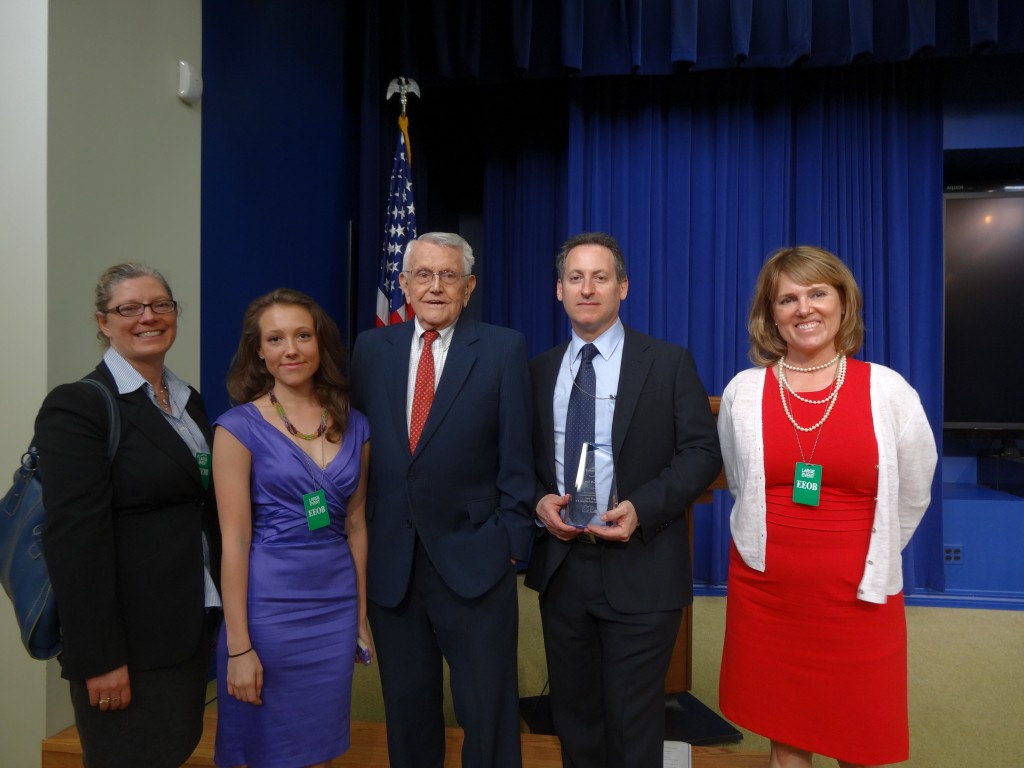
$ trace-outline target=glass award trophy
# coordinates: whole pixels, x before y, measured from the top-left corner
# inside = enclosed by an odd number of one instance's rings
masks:
[[[599,516],[618,505],[613,455],[610,446],[586,442],[581,446],[581,454],[574,486],[565,490],[571,496],[563,514],[563,521],[568,525],[581,528],[591,525],[604,525]]]

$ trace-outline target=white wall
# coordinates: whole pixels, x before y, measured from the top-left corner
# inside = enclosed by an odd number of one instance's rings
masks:
[[[201,0],[92,0],[88,4],[67,0],[5,0],[0,6],[0,127],[0,328],[0,357],[3,361],[0,409],[0,483],[4,488],[30,436],[35,412],[49,387],[84,375],[99,359],[91,307],[95,278],[109,264],[130,259],[148,262],[164,271],[185,310],[169,365],[187,381],[199,381],[199,223],[201,110],[176,99],[177,61],[183,58],[201,67]],[[56,664],[30,661],[21,645],[6,596],[0,597],[0,768],[21,768],[40,764],[40,740],[72,722],[66,688]]]
[[[200,104],[190,107],[176,97],[179,58],[201,66],[201,0],[89,0],[51,0],[49,26],[49,86],[48,293],[51,329],[48,357],[50,386],[80,377],[97,364],[100,355],[93,318],[93,288],[100,271],[112,264],[135,259],[155,266],[165,274],[184,309],[168,364],[182,378],[199,385]]]
[[[0,486],[5,492],[17,461],[30,439],[33,415],[46,388],[46,147],[47,5],[36,0],[6,0],[0,7],[0,71],[6,74],[0,78],[0,329],[0,358],[3,362],[0,432]],[[39,742],[44,736],[46,697],[46,664],[30,660],[22,647],[11,607],[0,589],[0,768],[16,768],[39,765]]]

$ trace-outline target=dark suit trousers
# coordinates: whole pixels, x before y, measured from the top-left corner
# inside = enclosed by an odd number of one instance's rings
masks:
[[[421,544],[417,541],[411,586],[404,600],[396,608],[386,608],[369,601],[368,610],[379,665],[385,708],[389,755],[392,768],[442,768],[444,763],[443,670],[442,657],[448,662],[455,715],[464,732],[462,768],[521,768],[517,670],[518,608],[515,572],[511,562],[506,575],[488,592],[476,599],[465,599],[452,592],[440,577]]]
[[[563,765],[569,768],[662,768],[665,724],[664,682],[682,615],[680,610],[635,614],[619,613],[609,605],[604,595],[601,567],[602,545],[575,543],[540,599],[554,726],[562,745]]]

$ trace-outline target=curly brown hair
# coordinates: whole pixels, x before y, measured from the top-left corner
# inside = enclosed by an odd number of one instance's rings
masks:
[[[327,440],[339,444],[347,427],[350,406],[349,397],[349,383],[342,373],[347,357],[337,325],[323,309],[307,294],[288,288],[278,288],[252,301],[247,308],[243,317],[241,337],[226,380],[229,397],[234,404],[250,402],[266,394],[274,386],[274,379],[258,355],[261,340],[260,321],[263,313],[271,307],[282,305],[297,306],[306,309],[312,315],[320,356],[320,364],[313,376],[314,390],[319,401],[327,410],[331,418],[331,424],[326,432]]]

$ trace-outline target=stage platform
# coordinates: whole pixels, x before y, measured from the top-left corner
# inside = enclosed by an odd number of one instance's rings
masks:
[[[346,754],[331,763],[332,768],[389,768],[384,724],[357,722],[352,724],[352,746]],[[767,763],[767,754],[746,752],[732,748],[694,746],[692,754],[693,768],[763,768]],[[41,768],[82,768],[81,750],[76,730],[73,726],[43,741]],[[522,737],[523,768],[562,768],[557,738],[553,736],[524,733]],[[213,766],[213,746],[216,727],[216,712],[211,710],[206,715],[202,740],[186,766],[192,768]],[[460,768],[462,733],[460,729],[448,729],[445,768]]]

